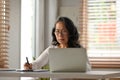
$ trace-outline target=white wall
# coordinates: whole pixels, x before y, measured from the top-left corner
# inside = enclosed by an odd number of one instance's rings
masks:
[[[72,19],[72,20],[76,26],[77,27],[79,28],[79,17],[80,13],[79,15],[80,11],[80,6],[81,0],[61,0],[59,6],[59,16],[65,16],[71,19]]]
[[[71,7],[64,7],[66,6],[62,7],[64,6],[60,7],[59,11],[60,9],[59,16],[64,16],[69,18],[73,21],[77,28],[78,26],[79,28],[79,17],[80,13],[79,15],[80,9],[79,7],[73,7],[69,6]]]
[[[54,27],[54,24],[58,15],[57,16],[58,4],[57,6],[58,1],[56,0],[46,0],[46,2],[45,6],[46,4],[45,9],[46,9],[45,12],[46,13],[45,18],[45,32],[44,30],[45,34],[45,48],[47,48],[51,43],[51,38],[52,40],[51,36],[52,32],[52,28]]]
[[[22,3],[20,1],[22,0],[10,0],[10,27],[11,25],[10,30],[10,37],[9,37],[10,39],[9,43],[10,41],[9,46],[9,67],[12,68],[19,68],[20,66],[19,67],[20,63],[20,22],[21,12],[20,11],[21,7],[20,9],[21,5],[20,3]]]
[[[59,5],[63,7],[67,7],[67,6],[71,7],[75,7],[79,6],[79,5],[82,0],[60,0],[60,4]]]

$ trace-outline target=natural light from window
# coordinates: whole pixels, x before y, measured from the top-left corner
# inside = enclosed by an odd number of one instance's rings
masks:
[[[118,17],[117,18],[118,14],[117,13],[119,12],[118,8],[119,8],[117,4],[118,4],[116,0],[107,0],[101,1],[103,0],[98,0],[94,1],[88,0],[88,31],[87,29],[88,33],[88,50],[89,56],[96,57],[120,57],[120,48],[119,39],[118,41],[119,37],[118,31],[119,33],[120,31],[118,30],[119,26],[117,23]]]
[[[26,57],[28,57],[30,62],[32,62],[33,58],[34,48],[34,43],[33,45],[34,41],[34,14],[35,16],[34,12],[35,14],[34,7],[34,0],[28,0],[30,1],[26,0],[22,0],[21,3],[22,1],[21,6],[21,69],[23,69],[23,66],[26,61]],[[21,78],[21,80],[25,80],[25,78]]]

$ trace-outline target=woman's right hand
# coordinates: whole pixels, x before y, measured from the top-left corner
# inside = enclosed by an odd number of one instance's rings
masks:
[[[32,64],[30,62],[29,64],[27,63],[24,64],[24,69],[27,70],[31,70],[32,68]]]

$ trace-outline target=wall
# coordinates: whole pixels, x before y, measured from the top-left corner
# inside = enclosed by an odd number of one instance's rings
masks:
[[[60,7],[59,11],[60,9],[59,16],[64,16],[70,18],[74,23],[78,28],[79,26],[79,17],[80,13],[79,15],[80,9],[79,7],[74,7],[76,6],[72,7],[71,6],[69,7]]]
[[[45,10],[46,8],[45,13],[45,32],[44,30],[45,34],[45,48],[47,48],[51,43],[51,38],[52,40],[51,36],[52,32],[52,28],[54,27],[54,24],[56,20],[57,16],[57,12],[58,8],[57,9],[58,5],[57,6],[58,1],[56,0],[46,0],[45,5]]]
[[[82,0],[60,0],[59,4],[60,3],[59,5],[64,7],[68,6],[75,7],[79,6],[79,5],[81,1]]]
[[[61,16],[65,16],[71,18],[69,19],[73,19],[72,20],[77,27],[79,27],[79,17],[80,13],[79,15],[80,11],[80,1],[82,0],[73,0],[75,1],[71,0],[61,0],[59,6],[59,14],[57,15]]]
[[[21,12],[20,11],[21,7],[20,9],[21,5],[20,3],[22,3],[20,1],[22,0],[10,0],[10,11],[11,9],[10,14],[10,27],[11,25],[10,30],[10,35],[9,39],[10,37],[9,49],[10,47],[9,52],[9,59],[10,63],[9,61],[9,67],[12,68],[19,68],[20,60],[20,20]]]

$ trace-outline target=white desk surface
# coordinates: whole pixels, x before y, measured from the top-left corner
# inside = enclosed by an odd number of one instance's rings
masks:
[[[50,78],[48,77],[55,78],[77,78],[92,79],[102,79],[114,77],[120,77],[120,71],[95,71],[81,72],[56,72],[52,73],[48,71],[40,72],[23,72],[9,71],[0,71],[0,77],[39,77]]]

